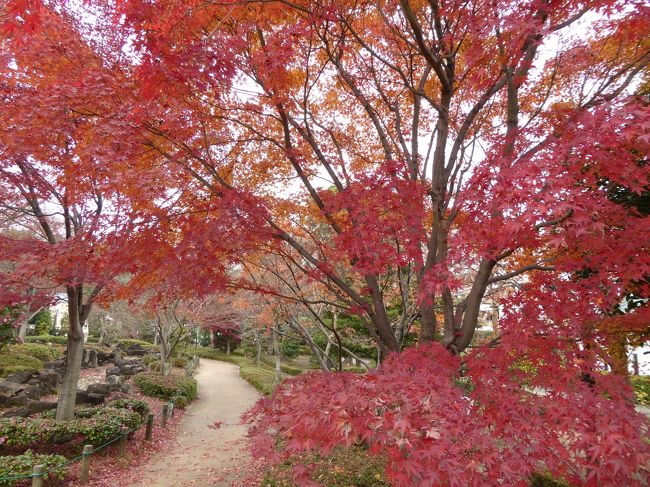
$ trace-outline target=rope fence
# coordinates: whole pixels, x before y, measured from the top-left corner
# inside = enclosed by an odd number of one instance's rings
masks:
[[[145,437],[145,441],[151,441],[153,432],[154,419],[161,417],[160,428],[166,428],[168,419],[174,416],[174,402],[173,397],[168,403],[163,405],[160,412],[156,414],[149,413],[147,419],[131,429],[123,426],[118,436],[95,448],[93,445],[84,445],[83,454],[68,460],[54,469],[58,469],[69,466],[77,462],[81,461],[79,480],[83,485],[89,481],[90,465],[90,460],[92,455],[106,448],[115,442],[119,442],[118,455],[123,458],[126,454],[126,448],[129,435],[139,430],[146,425]],[[48,472],[44,465],[35,465],[31,474],[20,475],[5,477],[0,477],[0,484],[10,481],[32,479],[32,487],[43,487],[45,478]],[[199,357],[195,355],[188,363],[186,370],[186,376],[192,377],[193,372],[199,362]],[[177,394],[182,391],[178,390]]]

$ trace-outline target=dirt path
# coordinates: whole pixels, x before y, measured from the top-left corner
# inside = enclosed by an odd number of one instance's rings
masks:
[[[180,433],[177,439],[178,446],[169,454],[155,456],[142,470],[144,476],[137,482],[129,487],[229,486],[245,466],[249,456],[242,441],[247,428],[239,424],[240,417],[259,397],[259,393],[239,377],[238,367],[234,365],[205,359],[201,359],[200,366],[195,376],[198,382],[199,398],[189,407],[180,427]],[[217,430],[207,427],[217,421],[222,421],[221,426]]]

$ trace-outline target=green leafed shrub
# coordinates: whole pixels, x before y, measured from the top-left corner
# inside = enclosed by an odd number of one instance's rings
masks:
[[[21,455],[0,457],[0,478],[7,478],[30,475],[35,465],[44,465],[46,473],[44,477],[45,480],[60,479],[64,479],[68,467],[63,465],[66,463],[66,458],[60,455],[36,454],[29,450]],[[0,486],[9,486],[15,484],[18,480],[0,480]]]
[[[145,401],[134,399],[121,398],[110,401],[107,405],[109,407],[121,409],[125,409],[137,412],[141,417],[142,419],[146,419],[150,411],[149,405]]]
[[[122,408],[112,407],[109,405],[97,408],[87,408],[83,410],[90,416],[80,417],[71,421],[62,421],[41,417],[0,419],[0,437],[4,437],[6,446],[36,449],[45,447],[49,444],[55,444],[64,443],[72,449],[79,450],[86,444],[91,444],[97,447],[119,436],[122,426],[132,429],[140,425],[143,420],[138,412]]]
[[[184,368],[187,366],[188,362],[187,358],[181,357],[176,357],[172,359],[172,365],[175,367]]]
[[[133,381],[143,394],[152,397],[168,400],[178,395],[186,396],[190,402],[195,399],[197,395],[197,383],[195,379],[186,377],[183,375],[174,373],[164,376],[160,374],[149,372],[143,372],[134,376]]]
[[[245,380],[261,393],[267,395],[271,394],[277,383],[275,379],[275,374],[273,370],[265,368],[257,368],[259,367],[245,365],[240,368],[240,377]]]
[[[68,341],[67,336],[40,335],[33,336],[27,336],[24,342],[29,343],[54,344],[62,345],[66,345]]]
[[[281,355],[286,358],[294,358],[298,356],[301,352],[302,345],[302,341],[291,338],[286,338],[281,341],[280,349]]]
[[[630,380],[635,392],[635,399],[636,403],[643,405],[650,406],[650,376],[631,376]]]
[[[174,396],[171,400],[174,402],[174,406],[178,408],[183,409],[187,407],[190,401],[189,400],[186,396],[180,395],[176,395],[178,396]]]
[[[148,366],[152,364],[154,362],[159,362],[159,359],[153,354],[143,355],[143,363]]]

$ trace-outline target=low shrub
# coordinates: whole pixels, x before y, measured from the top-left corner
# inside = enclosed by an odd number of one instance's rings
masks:
[[[44,363],[40,360],[32,356],[20,353],[8,351],[3,351],[0,355],[0,378],[6,377],[18,371],[38,371],[44,367]]]
[[[121,398],[119,399],[115,399],[109,402],[107,406],[114,408],[131,410],[137,412],[144,421],[147,417],[150,412],[150,408],[148,404],[144,401],[136,399]]]
[[[68,340],[66,336],[42,335],[37,335],[33,336],[27,336],[24,342],[29,343],[55,344],[62,345],[67,345]]]
[[[25,344],[14,345],[10,346],[4,353],[17,353],[34,357],[44,363],[50,362],[60,358],[63,356],[63,350],[57,347],[49,346],[44,344],[34,343],[23,343]]]
[[[85,408],[78,418],[71,421],[59,421],[45,417],[0,419],[0,437],[5,437],[5,444],[12,447],[33,449],[42,448],[48,445],[65,443],[72,449],[79,450],[86,444],[91,444],[97,447],[118,436],[123,425],[132,430],[141,424],[142,419],[139,413],[127,409],[108,406],[97,408]]]
[[[44,478],[47,482],[56,479],[63,479],[67,471],[66,458],[60,455],[40,454],[36,454],[28,450],[21,455],[0,457],[0,478],[6,478],[29,475],[31,474],[35,465],[43,465],[45,472]],[[7,486],[14,485],[18,480],[0,480],[0,486]]]
[[[281,363],[281,371],[288,375],[295,376],[299,375],[304,371],[301,368]],[[275,368],[275,360],[268,357],[262,357],[261,362],[269,367],[274,370]]]
[[[176,395],[178,396],[174,396],[171,400],[173,401],[175,407],[182,409],[186,408],[189,405],[190,401],[186,396],[182,395]]]
[[[204,348],[197,348],[187,355],[191,356],[196,355],[201,358],[216,360],[232,363],[238,365],[240,365],[247,362],[247,359],[241,355],[235,354],[228,355],[224,352],[213,348],[206,347]]]
[[[260,392],[265,395],[270,395],[276,386],[275,373],[273,370],[249,365],[240,366],[240,376]]]
[[[175,367],[184,368],[187,366],[188,362],[187,358],[181,357],[176,357],[172,359],[172,365]]]
[[[635,395],[635,402],[642,405],[650,406],[650,376],[631,376],[630,381],[634,389]]]
[[[154,354],[143,355],[143,363],[148,366],[152,364],[154,362],[159,362],[159,361],[158,357]]]
[[[121,345],[125,348],[127,348],[132,345],[139,345],[142,349],[154,351],[159,349],[158,346],[146,341],[134,339],[118,339],[117,342],[118,346]]]
[[[133,376],[133,381],[143,394],[150,397],[156,397],[161,399],[168,400],[178,395],[186,396],[190,402],[195,399],[197,395],[197,383],[195,379],[187,377],[183,375],[174,373],[164,376],[160,374],[149,372],[143,372]]]

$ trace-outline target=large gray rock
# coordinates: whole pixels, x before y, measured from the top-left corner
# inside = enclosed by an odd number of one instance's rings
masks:
[[[52,387],[46,383],[36,381],[35,383],[30,384],[24,389],[23,393],[28,397],[32,399],[38,399],[43,396],[49,394],[53,391]]]
[[[125,394],[130,394],[132,390],[132,388],[131,384],[127,383],[123,383],[125,384],[122,384],[120,391]]]
[[[6,407],[25,406],[29,401],[28,395],[20,393],[22,394],[10,395],[0,394],[0,407]]]
[[[18,371],[6,377],[6,381],[17,383],[21,384],[27,382],[34,374],[34,372],[26,371]]]
[[[42,401],[31,401],[27,406],[16,409],[12,409],[4,412],[1,417],[25,417],[48,410],[57,408],[57,403],[54,403]]]
[[[121,372],[119,367],[111,367],[106,370],[106,374],[107,378],[110,376],[119,376]]]
[[[111,389],[111,385],[107,383],[95,383],[97,384],[92,384],[87,387],[86,391],[90,394],[98,394],[104,396],[110,395]]]
[[[0,381],[0,393],[7,395],[14,395],[23,389],[25,387],[22,384],[10,381]]]
[[[110,386],[116,385],[120,386],[124,381],[123,377],[119,375],[112,375],[107,377],[106,381]]]

